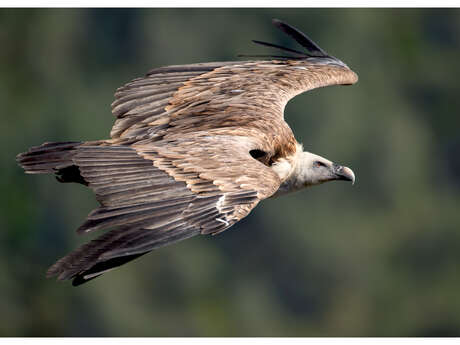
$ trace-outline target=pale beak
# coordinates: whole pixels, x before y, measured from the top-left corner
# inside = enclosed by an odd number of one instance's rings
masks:
[[[353,172],[350,168],[334,164],[333,167],[333,172],[335,176],[335,179],[340,180],[351,181],[353,186],[355,180],[355,176]]]

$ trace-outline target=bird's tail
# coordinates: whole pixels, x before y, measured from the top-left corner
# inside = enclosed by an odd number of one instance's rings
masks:
[[[33,174],[55,173],[58,181],[63,182],[75,182],[87,185],[87,183],[81,175],[78,167],[73,163],[73,158],[76,153],[79,146],[83,144],[83,142],[58,142],[54,143],[45,143],[39,146],[32,147],[26,152],[18,154],[16,158],[19,165],[24,169],[26,173]]]

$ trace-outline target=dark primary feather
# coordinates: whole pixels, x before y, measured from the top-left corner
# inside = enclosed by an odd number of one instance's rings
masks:
[[[146,254],[147,252],[145,253],[128,256],[119,257],[102,262],[96,264],[88,270],[83,274],[78,274],[73,278],[72,283],[73,286],[78,286],[98,277],[102,274],[136,259]]]
[[[299,55],[302,57],[306,57],[305,53],[300,52],[296,50],[284,47],[276,44],[260,41],[256,40],[252,40],[254,43],[259,44],[261,45],[275,48],[289,52],[291,52]]]
[[[238,54],[238,57],[260,58],[268,58],[286,60],[293,60],[304,59],[304,57],[296,57],[285,55],[265,55],[261,54],[255,55]]]
[[[302,32],[294,27],[277,19],[272,19],[272,23],[285,33],[293,38],[301,45],[311,52],[315,53],[319,53],[319,56],[327,57],[328,55],[324,50],[320,48],[317,44],[306,35]]]
[[[268,55],[249,55],[241,54],[237,56],[242,57],[265,57],[285,59],[303,59],[311,57],[329,57],[329,55],[305,34],[292,26],[277,19],[273,19],[272,23],[285,33],[296,40],[299,44],[305,48],[310,52],[316,54],[311,54],[307,52],[301,52],[297,50],[290,48],[285,47],[275,44],[257,40],[253,40],[254,43],[273,48],[279,49],[283,51],[292,53],[298,56],[290,56]]]

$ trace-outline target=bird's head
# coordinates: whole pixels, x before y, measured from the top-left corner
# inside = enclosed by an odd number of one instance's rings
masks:
[[[278,196],[284,194],[300,190],[306,187],[317,185],[330,181],[338,180],[351,181],[353,185],[355,181],[355,176],[353,172],[350,168],[334,163],[321,156],[308,152],[303,151],[298,151],[295,162],[295,166],[291,173],[282,184],[274,196]]]
[[[304,187],[316,185],[330,181],[338,180],[351,181],[353,185],[355,181],[355,176],[353,172],[350,168],[334,163],[326,159],[325,158],[309,152],[302,152],[297,162],[297,165],[294,172],[297,176],[298,182],[302,184]]]

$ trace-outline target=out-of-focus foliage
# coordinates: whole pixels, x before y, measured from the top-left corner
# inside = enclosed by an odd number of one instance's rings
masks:
[[[0,336],[403,336],[460,335],[460,10],[268,9],[241,10],[163,9],[135,10],[27,10],[5,9],[0,10],[0,100],[1,107],[0,232]],[[352,167],[357,175],[357,184],[332,183],[261,203],[251,215],[220,236],[195,238],[157,251],[78,288],[43,277],[48,266],[86,240],[73,232],[96,204],[93,193],[80,185],[58,184],[52,176],[26,176],[15,162],[15,154],[46,141],[89,140],[107,138],[113,119],[109,108],[115,88],[157,66],[232,59],[238,54],[265,54],[271,50],[251,44],[250,39],[258,39],[295,47],[294,43],[270,25],[271,18],[280,18],[303,30],[331,54],[348,63],[361,77],[356,86],[323,88],[298,97],[286,107],[287,120],[306,149]]]

